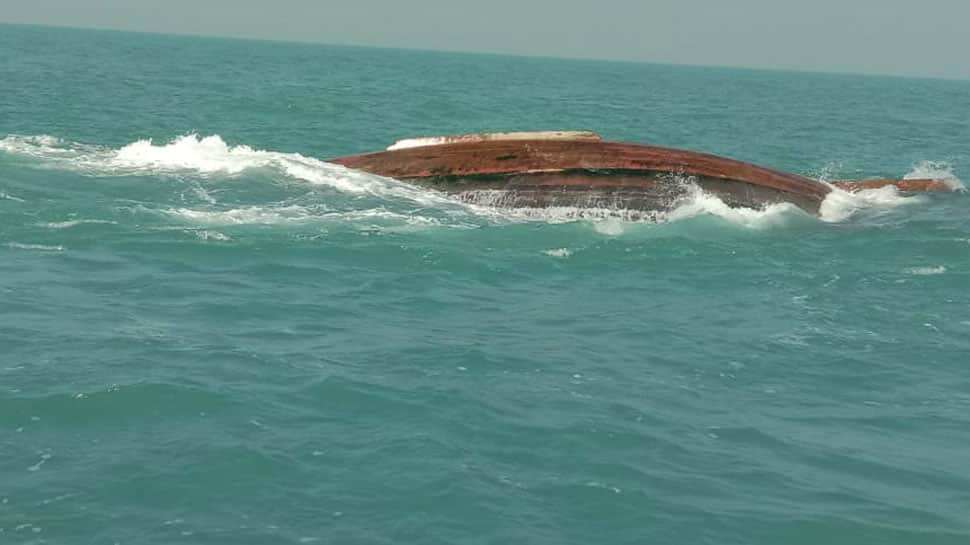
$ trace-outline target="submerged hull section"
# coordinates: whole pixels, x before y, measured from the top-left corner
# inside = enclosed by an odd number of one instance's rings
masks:
[[[571,170],[559,172],[534,172],[503,175],[453,176],[438,176],[404,179],[421,186],[439,190],[467,203],[505,208],[540,208],[557,207],[600,208],[647,211],[669,210],[694,193],[696,187],[718,197],[728,205],[738,207],[760,207],[770,203],[791,202],[811,212],[816,212],[823,198],[803,195],[737,181],[691,175],[644,171],[614,171]]]
[[[518,208],[571,207],[659,211],[669,209],[696,187],[717,196],[730,206],[756,208],[779,202],[791,203],[811,213],[816,213],[833,186],[808,178],[704,153],[655,146],[601,141],[594,133],[504,133],[500,135],[474,135],[408,140],[397,143],[387,151],[340,158],[330,161],[352,168],[413,183],[448,193],[465,202],[494,206]],[[912,185],[928,190],[936,181],[921,181]],[[892,181],[876,180],[865,187],[891,184]],[[846,189],[853,190],[852,182],[844,182]]]

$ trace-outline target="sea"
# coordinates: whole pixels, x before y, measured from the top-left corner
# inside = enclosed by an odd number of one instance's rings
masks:
[[[970,197],[960,189],[970,174],[970,82],[452,53],[0,25],[0,544],[304,544],[970,544]],[[614,209],[509,210],[461,203],[445,195],[327,163],[327,158],[382,149],[399,138],[484,131],[592,129],[607,139],[703,150],[820,179],[931,177],[948,180],[953,192],[910,196],[890,188],[853,195],[834,191],[817,217],[786,205],[737,210],[702,192],[649,220]]]

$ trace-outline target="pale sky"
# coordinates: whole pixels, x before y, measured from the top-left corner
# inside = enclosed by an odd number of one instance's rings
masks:
[[[0,0],[0,21],[5,22],[360,45],[671,63],[940,77],[970,79],[970,0],[444,0]]]

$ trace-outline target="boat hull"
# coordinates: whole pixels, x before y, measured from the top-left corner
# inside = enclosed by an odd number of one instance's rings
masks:
[[[448,193],[465,202],[492,206],[518,208],[570,207],[626,209],[645,211],[668,210],[697,188],[718,197],[730,206],[757,208],[780,202],[791,203],[811,213],[817,213],[824,198],[833,190],[833,186],[816,180],[735,160],[698,152],[647,145],[600,141],[593,133],[557,134],[556,138],[531,138],[525,133],[513,138],[498,138],[494,135],[446,137],[402,141],[386,151],[332,159],[334,163],[386,177],[390,177]],[[853,182],[842,182],[842,189],[852,190],[892,184],[899,181],[878,180],[856,187]],[[940,182],[927,181],[923,184],[909,184],[922,190],[942,190]]]
[[[737,181],[693,175],[645,171],[610,171],[573,170],[558,172],[536,172],[493,175],[453,176],[434,176],[403,179],[412,183],[447,193],[465,203],[504,208],[536,208],[565,207],[649,211],[660,211],[674,208],[699,190],[718,197],[731,207],[761,207],[774,203],[789,202],[813,213],[817,212],[822,199],[812,195],[805,195]]]

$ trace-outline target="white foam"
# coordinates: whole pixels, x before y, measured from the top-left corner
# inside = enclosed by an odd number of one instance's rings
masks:
[[[63,142],[59,139],[55,137],[47,135],[26,136],[22,135],[9,135],[0,140],[0,150],[11,154],[41,157],[59,151],[63,151]]]
[[[329,186],[344,192],[398,197],[428,203],[444,199],[435,199],[433,193],[387,178],[383,178],[298,154],[258,150],[246,145],[229,146],[219,135],[201,137],[196,133],[176,138],[169,143],[157,145],[150,139],[136,142],[119,149],[109,160],[109,165],[120,170],[147,171],[152,173],[189,172],[204,176],[219,175],[234,176],[246,171],[256,169],[270,169],[281,172],[291,178],[317,185]]]
[[[254,206],[225,209],[204,209],[178,208],[162,212],[193,224],[220,226],[241,225],[275,225],[332,222],[338,223],[351,222],[369,224],[382,228],[395,225],[421,228],[442,225],[442,220],[417,214],[399,213],[380,208],[340,211],[333,211],[321,206],[311,207],[296,205],[277,204],[265,206]],[[194,231],[195,235],[205,240],[230,240],[228,236],[214,231]],[[450,224],[455,227],[472,227],[466,223]]]
[[[64,141],[60,138],[48,135],[37,135],[35,136],[26,136],[21,139],[22,143],[38,146],[43,146],[54,147],[63,145]],[[14,141],[16,141],[16,137],[14,137]]]
[[[321,217],[325,219],[335,219],[357,221],[369,220],[373,221],[394,222],[399,222],[414,226],[430,226],[441,225],[442,222],[436,218],[415,214],[401,213],[390,211],[384,208],[374,208],[327,213]]]
[[[245,145],[229,145],[218,135],[204,136],[189,134],[158,145],[152,140],[140,140],[117,149],[91,146],[69,142],[48,135],[32,136],[10,135],[0,140],[0,151],[32,157],[54,166],[74,169],[86,174],[101,176],[187,174],[201,178],[232,177],[253,169],[269,169],[293,180],[329,187],[357,196],[373,196],[383,199],[403,199],[431,207],[453,218],[472,215],[499,222],[540,221],[550,223],[591,221],[598,232],[612,236],[622,233],[625,223],[664,223],[708,214],[748,228],[768,228],[782,224],[801,212],[793,205],[786,203],[773,204],[762,208],[735,208],[693,186],[687,196],[667,211],[647,211],[593,206],[587,207],[512,208],[507,201],[509,193],[500,191],[471,192],[460,197],[464,205],[441,193],[357,171],[299,154],[259,150]],[[437,224],[438,220],[417,214],[397,214],[377,207],[361,211],[328,213],[285,206],[253,207],[225,210],[196,210],[181,208],[170,212],[191,221],[214,224],[293,223],[322,217],[358,220],[369,214],[376,219],[401,220],[410,225]],[[909,203],[920,202],[920,198],[903,196],[893,186],[853,193],[834,188],[821,205],[820,216],[825,222],[843,222],[862,212],[884,212]],[[906,178],[931,178],[944,180],[956,190],[964,187],[947,163],[925,161],[914,166]],[[202,187],[197,187],[198,196],[213,207],[217,203]],[[56,222],[47,225],[52,229],[75,227],[74,222]],[[823,170],[822,178],[829,177],[834,165]],[[5,198],[20,199],[1,194]]]
[[[667,215],[667,221],[676,221],[704,215],[712,215],[741,226],[759,229],[782,225],[792,217],[801,213],[800,209],[791,203],[774,203],[758,209],[738,207],[731,207],[719,198],[704,192],[698,186],[693,186],[687,198]]]
[[[25,202],[25,200],[21,198],[8,194],[9,193],[0,192],[0,199],[7,200],[9,200],[17,202]]]
[[[623,223],[617,218],[607,218],[602,220],[596,221],[593,224],[594,228],[598,233],[609,236],[618,236],[624,233]]]
[[[741,226],[758,229],[776,227],[803,213],[796,205],[789,203],[776,203],[758,208],[733,207],[714,195],[705,192],[687,177],[682,181],[689,186],[687,193],[667,211],[644,211],[618,208],[590,207],[511,208],[512,197],[507,191],[493,190],[481,190],[462,194],[461,200],[468,203],[470,209],[480,215],[499,217],[513,221],[541,221],[549,223],[562,223],[580,221],[591,221],[598,232],[613,236],[621,234],[625,223],[661,223],[674,222],[705,215],[715,216]],[[905,205],[925,202],[921,196],[903,196],[893,185],[882,188],[849,192],[834,187],[822,202],[819,215],[824,222],[843,222],[863,212],[883,213]],[[945,164],[926,162],[909,174],[907,178],[931,177],[947,181],[950,185],[960,183]],[[837,165],[823,169],[821,182],[830,176]]]
[[[10,242],[5,244],[5,246],[13,249],[30,250],[42,251],[59,252],[64,250],[63,246],[55,245],[26,244],[15,242]]]
[[[837,223],[845,221],[862,212],[869,212],[884,213],[895,209],[901,206],[923,202],[923,198],[919,196],[902,196],[895,186],[885,186],[877,189],[871,189],[854,192],[850,192],[834,187],[822,202],[819,212],[820,217],[824,222]]]
[[[514,221],[542,221],[550,223],[560,223],[580,221],[591,221],[598,232],[612,236],[623,233],[623,225],[629,223],[660,223],[675,222],[706,215],[720,218],[734,224],[748,228],[759,229],[778,227],[799,216],[806,216],[803,211],[792,203],[776,203],[760,208],[732,207],[716,196],[705,192],[699,186],[691,185],[686,195],[668,211],[644,211],[625,209],[560,207],[542,208],[492,208],[471,204],[471,209],[482,215],[500,215],[506,219]],[[853,192],[848,192],[834,187],[821,204],[819,215],[822,221],[833,223],[843,222],[863,213],[884,213],[904,206],[924,202],[926,198],[916,195],[910,196],[902,195],[893,185],[880,188]]]
[[[925,266],[923,267],[914,267],[907,270],[909,274],[921,276],[937,275],[944,274],[947,269],[943,266]]]
[[[137,141],[118,150],[111,159],[112,163],[120,168],[140,169],[145,168],[162,171],[173,170],[194,170],[201,173],[216,173],[237,174],[248,168],[264,166],[268,158],[266,152],[258,152],[248,146],[240,146],[230,147],[218,136],[199,137],[198,135],[188,135],[177,138],[166,145],[155,145],[151,139]]]
[[[83,219],[79,220],[71,220],[59,222],[51,222],[46,224],[46,228],[57,230],[72,228],[80,225],[93,224],[116,225],[118,222],[106,220],[96,220],[92,219],[90,220]]]
[[[790,218],[803,213],[794,205],[787,203],[779,203],[756,209],[731,207],[716,196],[706,193],[689,179],[685,179],[688,189],[684,196],[672,205],[670,210],[648,211],[620,208],[598,207],[585,208],[581,207],[515,208],[501,206],[509,197],[505,191],[479,191],[470,196],[463,194],[462,199],[476,203],[469,205],[469,209],[480,215],[504,221],[540,221],[548,223],[565,223],[581,221],[592,222],[594,229],[603,235],[616,236],[624,233],[624,225],[634,223],[647,223],[651,224],[673,222],[705,215],[715,216],[744,227],[753,228],[764,228],[782,224]]]
[[[612,221],[635,223],[659,223],[665,221],[666,214],[661,212],[618,208],[596,207],[591,208],[575,207],[546,207],[542,208],[520,207],[516,208],[487,205],[483,204],[467,204],[467,209],[478,216],[502,222],[540,222],[556,224],[583,221],[599,222]]]
[[[39,471],[44,464],[52,457],[50,453],[42,453],[39,461],[35,464],[27,468],[29,472],[34,472]]]
[[[216,241],[225,242],[233,240],[229,236],[217,231],[203,230],[199,231],[193,231],[193,234],[199,239],[205,241]]]
[[[181,208],[165,211],[168,213],[179,217],[192,223],[219,225],[241,225],[297,223],[311,221],[315,215],[311,210],[302,206],[290,205],[288,206],[269,206],[265,207],[255,206],[224,210],[198,210],[186,208]]]
[[[888,186],[876,189],[864,190],[856,192],[848,192],[829,183],[840,178],[838,172],[842,170],[843,164],[836,162],[827,163],[821,170],[816,172],[815,179],[830,186],[832,190],[824,199],[819,210],[819,216],[823,221],[831,223],[839,223],[847,220],[860,213],[868,211],[885,212],[915,201],[901,195],[894,186]]]
[[[933,179],[943,181],[952,191],[965,191],[966,187],[962,182],[955,174],[952,167],[947,162],[941,161],[923,161],[914,165],[911,171],[902,178],[907,179]]]
[[[292,179],[332,187],[343,192],[400,198],[427,204],[452,202],[439,194],[391,179],[368,174],[299,154],[259,150],[246,145],[229,145],[218,135],[204,136],[191,134],[178,137],[166,143],[157,144],[151,139],[140,140],[116,149],[92,146],[64,141],[50,136],[30,136],[10,135],[0,140],[0,151],[34,158],[52,166],[76,170],[88,175],[105,176],[187,174],[204,178],[220,176],[232,177],[253,169],[269,169],[279,172]]]
[[[555,249],[549,249],[542,252],[546,255],[553,257],[565,258],[571,256],[572,252],[567,248],[557,248]]]

